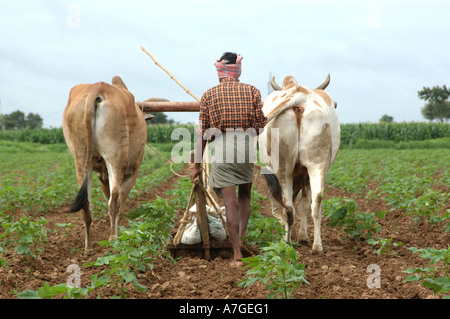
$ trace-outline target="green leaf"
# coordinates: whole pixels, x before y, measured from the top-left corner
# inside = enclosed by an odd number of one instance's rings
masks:
[[[30,255],[30,250],[28,246],[23,245],[19,245],[15,247],[15,251],[20,255]]]
[[[385,217],[385,216],[387,213],[387,211],[376,211],[375,213],[376,217],[380,218],[380,219]]]
[[[124,270],[122,270],[118,272],[127,283],[133,282],[138,280],[137,279],[134,272],[132,272],[128,270],[122,269]]]
[[[20,299],[42,299],[37,291],[30,290],[26,290],[22,292],[16,295]]]
[[[410,282],[408,281],[418,282],[420,280],[421,276],[422,275],[409,275],[411,276],[407,276],[403,281],[404,282]]]
[[[102,240],[104,241],[99,241],[96,243],[100,246],[111,246],[111,242],[107,240]]]
[[[147,291],[147,287],[138,283],[136,279],[136,282],[134,282],[135,287],[140,291],[142,292],[146,292]]]
[[[442,283],[438,282],[437,281],[430,278],[425,278],[422,284],[423,287],[427,288],[432,289],[435,294],[436,294],[440,293],[443,289]]]

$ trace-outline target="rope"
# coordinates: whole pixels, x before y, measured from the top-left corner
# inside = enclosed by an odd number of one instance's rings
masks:
[[[157,154],[163,158],[168,162],[170,162],[170,168],[173,174],[174,174],[179,177],[185,178],[190,176],[189,174],[185,175],[182,175],[174,171],[173,166],[173,160],[169,159],[162,154],[155,148],[149,144],[147,142],[147,146],[151,149]]]

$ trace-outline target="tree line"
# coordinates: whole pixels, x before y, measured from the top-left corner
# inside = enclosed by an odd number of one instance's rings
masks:
[[[8,114],[0,114],[0,130],[11,130],[34,129],[39,129],[43,128],[43,121],[42,117],[38,114],[32,113],[25,114],[24,112],[18,110]],[[159,112],[154,114],[155,118],[150,121],[150,124],[175,124],[175,121],[173,119],[169,119],[166,114]]]
[[[418,91],[418,97],[426,102],[421,111],[424,118],[431,121],[437,120],[438,122],[445,123],[450,117],[450,89],[443,85],[443,87],[435,86],[431,88],[424,86],[422,90]],[[43,120],[39,114],[29,113],[26,116],[22,111],[18,110],[8,114],[0,114],[0,129],[5,130],[38,129],[43,128]],[[174,124],[174,120],[168,118],[166,114],[158,112],[153,120],[150,121],[150,124]],[[386,114],[380,118],[380,122],[389,123],[394,121],[393,117]]]
[[[421,109],[422,116],[426,119],[432,121],[436,120],[441,123],[445,123],[450,117],[450,89],[443,85],[443,87],[435,86],[431,88],[427,87],[423,87],[423,89],[418,92],[418,97],[421,99],[426,101],[426,103]],[[394,123],[394,118],[388,114],[384,114],[379,121],[382,123]]]
[[[39,129],[43,127],[43,121],[42,117],[38,114],[32,113],[28,113],[26,116],[24,112],[18,110],[8,114],[0,114],[0,129],[5,130],[10,130],[33,129]]]

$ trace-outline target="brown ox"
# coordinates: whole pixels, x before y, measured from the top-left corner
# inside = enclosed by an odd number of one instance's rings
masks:
[[[147,130],[143,112],[138,107],[135,103],[134,96],[130,93],[120,77],[116,76],[112,80],[112,85],[102,82],[91,84],[80,84],[71,89],[67,106],[64,111],[62,124],[64,136],[69,149],[74,157],[77,179],[80,189],[78,194],[69,211],[74,212],[83,210],[85,229],[85,252],[89,254],[93,253],[90,227],[92,220],[90,208],[92,180],[92,171],[97,171],[101,187],[108,200],[108,211],[111,223],[110,240],[116,237],[118,232],[118,226],[125,203],[131,189],[134,185],[143,157],[145,144],[147,139]]]

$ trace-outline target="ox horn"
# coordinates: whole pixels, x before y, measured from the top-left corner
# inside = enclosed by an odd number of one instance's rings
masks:
[[[329,85],[330,81],[330,75],[329,73],[326,79],[322,84],[317,87],[316,88],[316,89],[325,90],[325,88]]]
[[[275,76],[273,76],[270,81],[272,88],[276,91],[281,91],[282,89],[275,81]]]

